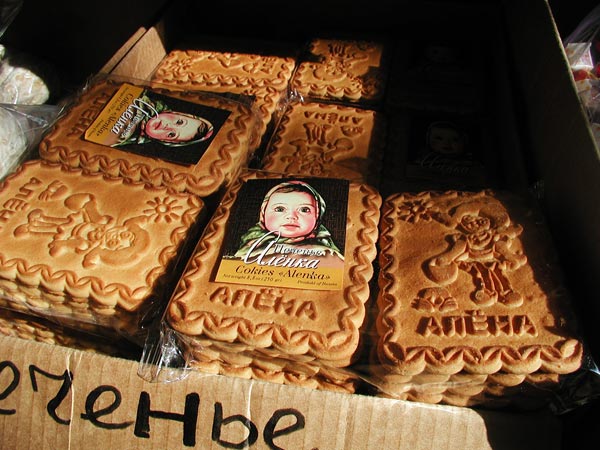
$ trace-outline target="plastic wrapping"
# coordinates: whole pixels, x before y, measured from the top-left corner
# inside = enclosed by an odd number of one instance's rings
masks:
[[[55,69],[49,63],[38,58],[0,44],[0,103],[4,103],[28,105],[41,105],[57,97],[59,88],[58,76]],[[23,1],[7,1],[2,3],[0,14],[0,39],[23,5]]]
[[[19,12],[23,4],[23,0],[9,0],[1,2],[3,3],[0,6],[0,39],[4,34],[4,33]]]
[[[0,248],[5,265],[1,272],[2,306],[53,320],[63,325],[112,338],[125,338],[139,345],[144,341],[147,325],[162,308],[209,213],[211,203],[251,158],[250,144],[255,132],[256,114],[243,96],[231,97],[213,94],[172,91],[139,80],[98,76],[65,102],[64,111],[42,138],[39,147],[41,159],[31,157],[6,178],[0,192],[6,218],[2,232],[12,245]]]
[[[579,24],[572,33],[562,41],[573,76],[576,88],[583,106],[587,114],[595,141],[600,142],[600,67],[599,63],[600,47],[600,6],[596,6]]]
[[[583,340],[542,215],[529,193],[507,187],[498,150],[492,137],[493,116],[478,110],[488,104],[479,88],[470,89],[469,113],[430,103],[422,109],[381,98],[383,110],[350,98],[334,98],[300,93],[295,83],[297,68],[289,83],[290,97],[283,103],[261,157],[230,186],[209,221],[163,314],[145,345],[138,374],[153,382],[174,382],[190,370],[347,393],[365,394],[427,403],[490,408],[534,409],[548,407],[559,414],[597,397],[599,372]],[[314,266],[300,238],[297,249],[288,241],[268,245],[267,204],[278,187],[316,184],[318,193],[345,180],[349,188],[311,202],[337,218],[344,214],[348,234],[340,247],[345,261],[343,288],[331,281],[339,273]],[[467,151],[429,166],[410,160],[424,144],[441,147],[462,145]],[[402,244],[392,242],[390,230],[402,223]],[[168,79],[171,73],[164,65],[159,78]],[[334,236],[329,223],[324,225],[327,237]],[[190,79],[194,78],[190,65],[184,71]],[[348,205],[345,215],[339,208],[339,203]],[[356,54],[346,54],[350,66]],[[411,163],[420,170],[408,173]],[[476,64],[477,74],[486,69]],[[297,67],[306,60],[299,55]]]
[[[12,171],[23,161],[34,156],[39,142],[45,132],[50,128],[61,113],[63,107],[50,105],[22,105],[0,104],[0,180]]]
[[[139,350],[125,340],[117,342],[106,339],[99,335],[84,332],[58,324],[54,321],[16,311],[0,308],[0,335],[11,336],[23,339],[88,351],[128,359],[138,359]]]

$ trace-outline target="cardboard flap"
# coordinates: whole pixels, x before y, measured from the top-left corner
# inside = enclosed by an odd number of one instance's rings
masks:
[[[558,448],[560,429],[555,418],[543,414],[519,415],[494,412],[478,412],[474,409],[431,405],[355,395],[341,394],[193,372],[180,381],[169,383],[148,383],[137,375],[138,363],[61,347],[31,342],[10,337],[0,337],[0,432],[4,448],[34,448],[39,449],[84,448],[89,449],[132,448],[241,448],[354,449],[390,448],[415,450],[452,448],[473,449],[509,448],[513,449]]]

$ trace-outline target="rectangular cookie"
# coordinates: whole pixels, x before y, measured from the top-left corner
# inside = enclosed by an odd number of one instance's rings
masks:
[[[373,275],[373,261],[376,255],[377,228],[381,198],[375,190],[367,185],[331,179],[310,178],[298,180],[258,172],[243,175],[228,192],[208,225],[172,297],[166,312],[166,322],[185,339],[210,339],[216,342],[248,346],[251,351],[270,354],[289,359],[299,358],[303,361],[316,361],[335,367],[346,367],[357,358],[363,342],[362,335],[370,293],[369,282]],[[254,251],[261,239],[254,239],[249,247],[232,238],[235,224],[242,231],[249,229],[230,219],[242,211],[255,223],[265,217],[271,201],[280,188],[305,186],[310,182],[313,187],[332,182],[346,187],[347,200],[341,201],[343,191],[327,192],[328,198],[320,190],[321,198],[317,203],[318,225],[310,234],[314,245],[305,247],[283,244],[280,255],[268,253],[268,245],[257,258]],[[330,243],[330,236],[340,232],[345,233],[345,242],[333,241],[340,249]],[[255,199],[235,203],[241,192],[254,194]],[[215,281],[223,264],[231,269],[223,275],[225,281]],[[242,238],[260,235],[255,225]],[[232,246],[239,249],[231,259],[221,256],[234,254],[224,249]],[[311,266],[319,254],[323,257],[316,267]],[[339,272],[342,286],[334,284]],[[266,266],[257,259],[270,260]],[[327,224],[332,234],[328,234],[323,224]],[[329,221],[336,224],[335,229],[329,226]]]
[[[185,258],[185,249],[195,243],[205,211],[204,201],[194,195],[108,177],[35,159],[24,164],[0,186],[0,241],[8,244],[0,246],[0,286],[8,295],[19,294],[13,302],[21,298],[24,305],[42,315],[75,318],[92,323],[115,321],[114,326],[119,328],[124,318],[135,324],[148,308],[169,296]]]
[[[133,181],[140,181],[156,186],[165,186],[179,192],[189,192],[202,197],[207,197],[217,192],[233,179],[247,163],[250,157],[250,144],[254,138],[257,113],[245,104],[214,95],[157,88],[149,88],[153,92],[167,97],[162,102],[147,106],[140,127],[144,127],[143,135],[137,138],[136,149],[132,149],[128,142],[118,146],[109,146],[84,138],[101,117],[104,110],[125,86],[146,87],[135,83],[125,83],[110,79],[95,81],[75,99],[64,116],[58,120],[52,130],[44,137],[39,147],[41,158],[90,172],[120,177]],[[220,121],[198,142],[188,147],[179,142],[151,143],[149,128],[164,129],[164,119],[157,123],[158,114],[179,107],[178,100],[190,103],[203,114],[207,111],[219,116]],[[140,111],[136,106],[129,107],[117,118],[107,114],[106,122],[98,126],[98,132],[128,118],[127,116]],[[155,121],[145,120],[149,115]]]
[[[157,67],[151,77],[154,82],[187,90],[201,90],[209,92],[242,94],[253,97],[260,116],[258,131],[259,137],[264,135],[279,105],[286,97],[288,85],[296,63],[294,58],[281,56],[193,49],[174,49],[169,52]]]
[[[296,71],[291,82],[291,89],[294,94],[306,100],[312,99],[338,101],[343,103],[378,104],[383,100],[388,69],[385,43],[366,40],[354,40],[315,38],[308,43],[307,55],[300,60]]]
[[[385,141],[386,124],[383,116],[375,111],[347,106],[306,101],[291,103],[283,114],[275,130],[262,162],[261,169],[269,171],[290,174],[310,176],[337,177],[374,185],[378,182]]]
[[[383,369],[393,374],[414,375],[422,373],[445,374],[465,373],[490,375],[500,372],[518,374],[548,373],[565,374],[577,371],[582,363],[583,345],[577,334],[577,324],[561,281],[560,271],[547,231],[538,221],[538,215],[532,212],[530,203],[513,194],[489,191],[474,192],[423,192],[416,194],[396,194],[387,198],[382,209],[379,263],[378,315],[376,322],[378,360]]]

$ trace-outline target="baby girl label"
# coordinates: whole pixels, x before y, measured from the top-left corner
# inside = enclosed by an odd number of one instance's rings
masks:
[[[119,148],[123,150],[186,165],[197,163],[229,116],[230,111],[211,107],[182,100],[178,98],[167,96],[140,86],[123,83],[83,135],[86,140],[107,146]]]
[[[349,185],[346,180],[323,178],[288,178],[284,179],[262,179],[248,180],[242,187],[232,208],[219,267],[214,281],[265,286],[323,290],[338,290],[343,287],[344,269],[344,254]]]

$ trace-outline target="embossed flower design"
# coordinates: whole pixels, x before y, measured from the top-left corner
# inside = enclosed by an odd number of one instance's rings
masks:
[[[168,70],[179,75],[184,75],[191,71],[193,64],[193,59],[188,57],[180,60],[172,61]]]
[[[163,222],[170,223],[180,218],[181,216],[177,211],[182,209],[182,206],[178,204],[177,200],[156,197],[152,200],[147,201],[147,203],[150,207],[143,210],[143,213],[148,215],[156,223]]]
[[[421,198],[418,197],[406,200],[405,202],[398,206],[398,219],[411,223],[416,223],[420,221],[428,221],[432,220],[434,215],[439,212],[438,208],[434,206],[433,202],[428,198]]]

